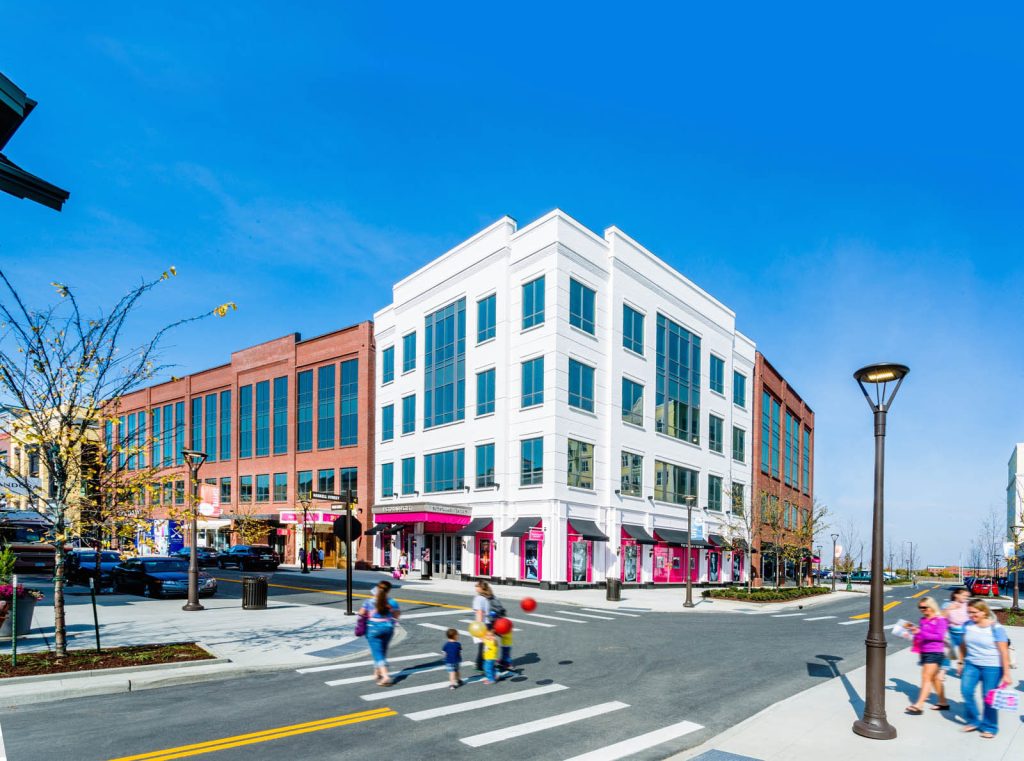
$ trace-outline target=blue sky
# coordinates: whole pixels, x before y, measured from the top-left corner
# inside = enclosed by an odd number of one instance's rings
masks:
[[[1006,463],[1013,443],[1024,439],[1022,320],[1024,257],[1020,18],[938,4],[834,10],[819,4],[706,8],[530,4],[507,6],[401,4],[126,4],[100,12],[77,2],[7,6],[0,69],[41,103],[6,149],[13,160],[73,193],[63,213],[0,197],[0,262],[33,295],[57,278],[74,283],[97,305],[139,278],[176,265],[180,274],[137,323],[140,334],[163,320],[234,299],[239,313],[177,334],[166,354],[183,372],[222,363],[232,350],[295,330],[309,336],[371,317],[390,298],[390,284],[506,213],[524,224],[558,206],[598,232],[616,224],[736,311],[739,326],[792,382],[817,413],[816,491],[842,524],[852,519],[868,536],[871,493],[871,417],[850,373],[878,359],[905,362],[912,369],[889,418],[886,521],[891,540],[917,540],[925,563],[955,562],[989,509],[1005,512]]]

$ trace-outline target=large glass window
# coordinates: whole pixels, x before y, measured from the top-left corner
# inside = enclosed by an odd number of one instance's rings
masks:
[[[381,497],[388,497],[394,495],[394,463],[382,463],[381,468]]]
[[[732,458],[739,462],[745,462],[745,430],[733,426],[732,451]]]
[[[545,300],[544,295],[545,278],[542,276],[522,286],[522,328],[526,329],[541,324],[545,321]]]
[[[382,354],[382,383],[385,384],[392,382],[394,379],[394,346],[383,349]]]
[[[321,469],[317,471],[317,491],[334,493],[335,484],[335,471],[332,469]]]
[[[452,491],[464,489],[464,449],[458,449],[424,455],[424,493]]]
[[[297,373],[297,407],[296,430],[296,452],[307,452],[312,450],[313,430],[313,370],[308,370]]]
[[[724,424],[724,420],[714,415],[709,415],[709,447],[711,451],[723,453],[724,443],[724,435],[723,430]]]
[[[185,407],[184,402],[176,402],[174,406],[175,428],[174,440],[175,464],[182,465],[184,460],[182,452],[185,446]]]
[[[746,404],[746,376],[734,370],[733,383],[733,400],[736,405],[745,408]]]
[[[521,486],[543,484],[543,436],[521,440]]]
[[[253,501],[253,475],[244,475],[239,477],[239,501],[248,503]]]
[[[708,475],[708,509],[714,511],[722,511],[722,490],[723,480],[720,476]]]
[[[313,476],[312,471],[300,471],[297,473],[296,490],[296,495],[297,499],[310,498],[313,488]]]
[[[232,408],[232,394],[231,390],[220,391],[220,461],[231,460]]]
[[[174,460],[175,442],[174,438],[175,434],[173,418],[173,405],[165,405],[162,411],[163,447],[163,456],[162,465],[166,467],[171,465]]]
[[[269,474],[258,474],[256,477],[256,503],[264,503],[270,501],[270,485]]]
[[[785,457],[783,461],[783,480],[788,486],[790,483],[791,464],[793,460],[792,446],[792,433],[791,429],[793,418],[787,410],[785,416],[784,444],[785,450]]]
[[[424,367],[424,429],[465,419],[465,298],[459,300],[431,314],[426,317]]]
[[[207,455],[207,461],[216,461],[217,457],[217,442],[218,438],[217,419],[217,393],[210,394],[205,397],[205,451]]]
[[[273,454],[285,454],[288,450],[288,433],[287,429],[288,419],[288,376],[284,376],[273,379]]]
[[[191,399],[190,422],[190,429],[191,449],[195,450],[202,451],[204,447],[203,438],[203,401],[202,397],[195,397]],[[128,443],[130,447],[133,442],[134,426],[134,416],[129,415],[128,418]],[[134,468],[134,459],[129,449],[129,459],[128,468]]]
[[[724,372],[725,364],[723,359],[711,353],[709,363],[710,389],[718,393],[724,393]]]
[[[642,496],[643,468],[643,455],[622,451],[621,456],[621,469],[620,490],[621,494],[638,497]]]
[[[402,342],[403,351],[402,360],[402,372],[407,372],[415,369],[416,365],[416,333],[413,332],[403,337]]]
[[[657,317],[657,354],[656,427],[657,431],[694,444],[700,444],[700,338],[659,313]]]
[[[572,439],[568,439],[567,486],[589,489],[593,489],[593,469],[594,449],[593,444]]]
[[[160,467],[162,463],[161,438],[161,416],[160,409],[158,408],[152,411],[151,429],[152,433],[151,458],[153,467]],[[0,452],[0,459],[6,453]],[[113,435],[111,430],[109,435]]]
[[[477,381],[476,386],[477,405],[476,412],[477,416],[492,414],[495,410],[495,370],[493,368],[476,374]]]
[[[270,381],[262,381],[255,384],[255,453],[257,457],[268,455],[270,450]]]
[[[394,437],[394,404],[384,405],[382,409],[382,441],[391,441]]]
[[[574,279],[570,279],[570,313],[569,320],[571,325],[591,334],[595,334],[595,291]]]
[[[477,302],[477,342],[478,344],[495,337],[496,333],[496,296],[493,294]]]
[[[415,394],[413,394],[402,398],[402,434],[413,433],[415,430],[416,398]]]
[[[800,431],[801,427],[799,421],[796,417],[791,415],[792,420],[790,428],[791,440],[790,448],[791,458],[788,462],[788,467],[790,475],[790,485],[794,488],[799,488],[800,478]]]
[[[733,482],[732,489],[730,511],[737,516],[741,516],[745,515],[745,484]]]
[[[415,486],[415,457],[402,458],[402,484],[401,491],[402,495],[407,495],[412,494],[416,491]]]
[[[522,363],[522,385],[521,406],[525,408],[544,403],[544,357],[542,356]]]
[[[569,358],[568,368],[569,374],[568,402],[569,406],[591,412],[594,412],[594,368]]]
[[[273,502],[285,502],[288,498],[287,473],[275,473],[273,477]]]
[[[494,487],[495,479],[494,477],[495,473],[494,465],[495,447],[494,443],[490,443],[476,446],[475,454],[476,456],[476,478],[475,483],[477,488]]]
[[[147,468],[147,451],[148,447],[146,429],[147,413],[144,411],[136,413],[137,426],[136,435],[136,449],[138,452],[138,465],[140,469]],[[52,490],[54,485],[51,481],[50,489]]]
[[[643,386],[635,382],[624,377],[622,380],[622,402],[621,409],[623,421],[639,426],[643,426]]]
[[[761,472],[769,474],[771,458],[771,397],[767,391],[762,391],[762,398],[761,442]]]
[[[623,307],[623,346],[628,349],[638,354],[644,355],[644,315],[624,304]]]
[[[698,472],[687,468],[655,460],[655,478],[654,495],[656,500],[684,505],[688,496],[696,499],[698,492]]]
[[[219,485],[220,495],[220,501],[222,505],[232,504],[232,481],[231,477],[221,477]]]
[[[252,394],[253,390],[251,385],[239,387],[239,458],[248,458],[252,456],[253,438],[253,398]]]
[[[339,446],[356,446],[358,442],[358,398],[359,394],[358,381],[358,359],[343,361],[340,366],[340,423]]]
[[[348,467],[339,469],[339,495],[347,496],[349,490],[351,490],[352,499],[356,501],[358,492],[358,468],[354,467]]]
[[[804,427],[803,432],[802,465],[802,491],[806,494],[810,494],[810,465],[811,432],[809,428]]]
[[[781,407],[780,403],[772,397],[771,402],[772,449],[772,474],[775,478],[779,478],[780,468],[780,437],[781,415]]]
[[[331,364],[317,368],[317,375],[318,386],[317,395],[317,449],[323,449],[334,448],[335,389],[335,366]]]

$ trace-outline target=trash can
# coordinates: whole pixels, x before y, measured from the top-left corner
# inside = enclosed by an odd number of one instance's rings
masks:
[[[621,580],[614,578],[608,578],[606,581],[606,601],[621,601]]]
[[[243,609],[250,610],[262,610],[267,608],[268,588],[267,578],[264,576],[243,576],[242,581]]]

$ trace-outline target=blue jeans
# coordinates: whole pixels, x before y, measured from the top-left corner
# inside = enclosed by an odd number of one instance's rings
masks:
[[[387,649],[394,632],[394,625],[389,622],[378,622],[368,621],[366,637],[376,668],[387,668]]]
[[[998,711],[994,708],[984,704],[985,695],[991,690],[998,688],[1002,674],[1002,668],[998,666],[977,666],[969,662],[964,664],[961,682],[961,691],[965,706],[965,718],[968,725],[975,726],[981,731],[995,734],[998,730]],[[983,716],[979,716],[975,696],[976,689],[980,682],[982,689]]]
[[[483,667],[485,679],[492,681],[496,681],[496,660],[489,660],[485,659],[483,662]]]

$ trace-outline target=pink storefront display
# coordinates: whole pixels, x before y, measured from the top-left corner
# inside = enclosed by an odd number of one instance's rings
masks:
[[[593,567],[594,544],[598,542],[607,542],[608,538],[593,521],[577,518],[570,518],[567,522],[567,573],[566,578],[569,582],[582,583],[590,583],[593,579]]]
[[[532,529],[520,539],[520,578],[529,581],[538,581],[542,578],[543,564],[543,552],[544,534],[542,526],[538,523],[538,527]]]
[[[649,551],[656,543],[643,527],[629,524],[625,524],[621,527],[619,556],[621,572],[620,580],[625,583],[643,583],[643,563],[645,555],[645,551]]]

